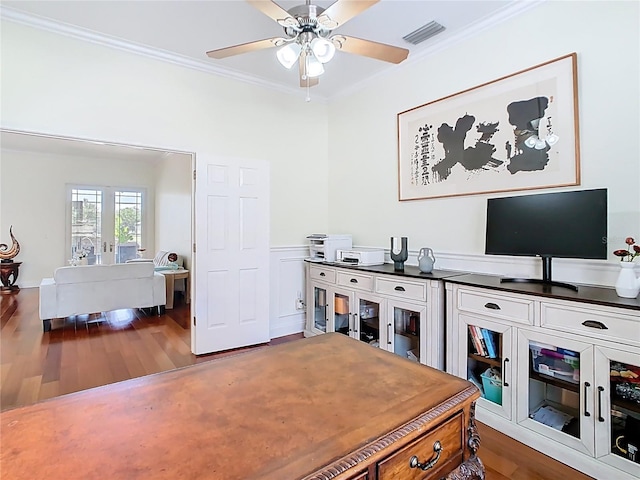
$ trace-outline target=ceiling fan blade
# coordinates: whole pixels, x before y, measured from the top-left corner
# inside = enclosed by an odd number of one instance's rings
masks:
[[[292,16],[288,12],[272,1],[270,0],[245,0],[250,4],[257,9],[277,22],[283,21],[285,19]]]
[[[318,16],[318,22],[326,28],[329,29],[333,29],[343,25],[348,21],[370,7],[379,2],[379,0],[338,0],[327,8],[322,14]]]
[[[396,64],[400,63],[407,58],[410,50],[390,45],[343,35],[336,35],[328,39],[333,42],[337,49],[350,53],[369,57]]]
[[[262,40],[250,42],[233,46],[227,47],[206,52],[207,56],[217,59],[220,59],[235,55],[279,46],[284,44],[286,40],[282,38],[271,38]]]
[[[306,52],[302,51],[299,58],[299,67],[300,83],[300,87],[306,88],[307,87],[311,87],[316,85],[320,82],[318,77],[310,77],[306,76],[305,68],[306,58]]]

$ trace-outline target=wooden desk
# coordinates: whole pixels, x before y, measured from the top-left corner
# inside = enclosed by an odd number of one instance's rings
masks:
[[[158,272],[161,273],[165,276],[166,294],[166,302],[165,309],[173,309],[174,303],[175,280],[181,279],[185,279],[185,302],[190,303],[190,283],[189,270],[183,269],[178,269],[174,270],[162,270]]]
[[[48,478],[81,479],[99,478],[120,479],[313,480],[436,479],[484,479],[483,466],[475,455],[479,442],[474,423],[474,400],[480,395],[476,387],[464,380],[335,333],[331,333],[252,351],[170,371],[72,394],[0,413],[1,443],[0,468],[5,478],[43,479]],[[433,469],[424,472],[408,465],[415,454],[422,463],[437,456],[434,451],[437,440],[444,447]]]

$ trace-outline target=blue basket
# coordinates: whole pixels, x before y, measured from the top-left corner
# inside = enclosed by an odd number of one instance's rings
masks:
[[[484,392],[484,397],[488,400],[499,405],[502,405],[502,381],[499,379],[488,377],[483,373],[479,376],[481,376]]]

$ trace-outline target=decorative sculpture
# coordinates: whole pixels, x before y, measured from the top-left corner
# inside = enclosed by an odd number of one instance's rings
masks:
[[[404,264],[408,257],[407,237],[391,237],[391,243],[390,256],[394,263],[394,270],[399,271],[404,271]]]
[[[11,262],[13,258],[17,256],[20,251],[20,246],[18,242],[14,236],[12,232],[12,226],[10,226],[10,235],[12,242],[11,248],[6,244],[0,244],[0,260],[3,262]]]

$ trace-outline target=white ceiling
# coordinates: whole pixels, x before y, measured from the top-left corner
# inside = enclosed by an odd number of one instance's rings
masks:
[[[207,58],[206,51],[262,39],[283,36],[282,28],[277,23],[243,0],[103,1],[60,1],[2,0],[0,7],[3,18],[23,23],[185,65],[191,67],[257,83],[301,96],[305,93],[298,85],[297,69],[287,70],[277,62],[273,48],[218,60]],[[523,12],[540,0],[382,0],[338,28],[337,33],[407,48],[411,51],[405,64],[421,58]],[[402,66],[339,51],[327,66],[318,86],[312,87],[311,96],[316,99],[329,99],[355,90],[372,77]],[[416,46],[405,42],[402,37],[433,20],[445,26],[446,30]],[[284,10],[303,3],[304,1],[276,0]],[[313,2],[324,9],[332,4],[334,0],[318,0]]]

